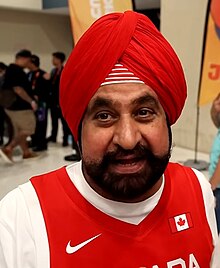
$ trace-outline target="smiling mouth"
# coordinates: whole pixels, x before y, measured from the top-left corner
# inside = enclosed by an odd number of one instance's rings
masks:
[[[143,159],[137,158],[134,158],[130,159],[118,159],[112,163],[110,163],[110,169],[113,170],[118,173],[125,173],[123,174],[130,173],[136,173],[143,169],[143,168],[146,163],[146,161],[142,158]]]

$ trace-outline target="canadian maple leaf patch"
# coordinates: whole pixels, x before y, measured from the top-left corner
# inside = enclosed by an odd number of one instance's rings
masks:
[[[181,231],[186,230],[192,227],[193,227],[192,218],[190,213],[183,213],[185,214],[178,215],[171,218],[169,218],[169,223],[172,233],[175,233]]]
[[[184,226],[186,222],[186,221],[181,218],[178,219],[180,220],[176,223],[180,226]]]

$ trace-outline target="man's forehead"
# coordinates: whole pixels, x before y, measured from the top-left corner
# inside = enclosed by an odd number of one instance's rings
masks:
[[[102,86],[98,89],[92,98],[93,99],[98,96],[110,96],[114,98],[114,96],[116,97],[120,95],[127,97],[133,97],[145,94],[150,95],[156,99],[158,99],[157,94],[148,86],[144,84],[128,83],[123,83],[119,84],[114,84]]]
[[[138,103],[144,103],[148,102],[156,105],[160,105],[157,94],[149,87],[143,84],[139,84],[125,83],[124,84],[110,85],[101,86],[94,95],[90,101],[88,107],[92,107],[93,105],[102,106],[110,104],[123,103],[133,104]]]

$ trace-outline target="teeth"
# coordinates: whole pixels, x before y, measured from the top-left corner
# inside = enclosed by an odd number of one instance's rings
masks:
[[[125,166],[133,166],[137,163],[134,162],[132,163],[122,164]]]
[[[137,162],[133,160],[122,160],[118,163],[125,166],[132,166],[136,164]]]

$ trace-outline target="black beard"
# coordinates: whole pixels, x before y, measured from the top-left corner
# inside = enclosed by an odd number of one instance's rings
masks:
[[[109,152],[103,157],[102,161],[86,161],[86,159],[83,159],[83,169],[93,182],[110,196],[114,200],[134,200],[148,192],[156,183],[160,179],[166,168],[169,161],[170,155],[170,150],[162,156],[157,156],[153,154],[150,150],[142,145],[138,144],[134,149],[130,150],[125,150],[118,146],[117,150],[113,152]],[[120,174],[113,172],[108,171],[109,164],[113,164],[118,163],[117,159],[130,155],[135,156],[135,159],[140,160],[146,161],[146,165],[140,172],[129,174]]]

